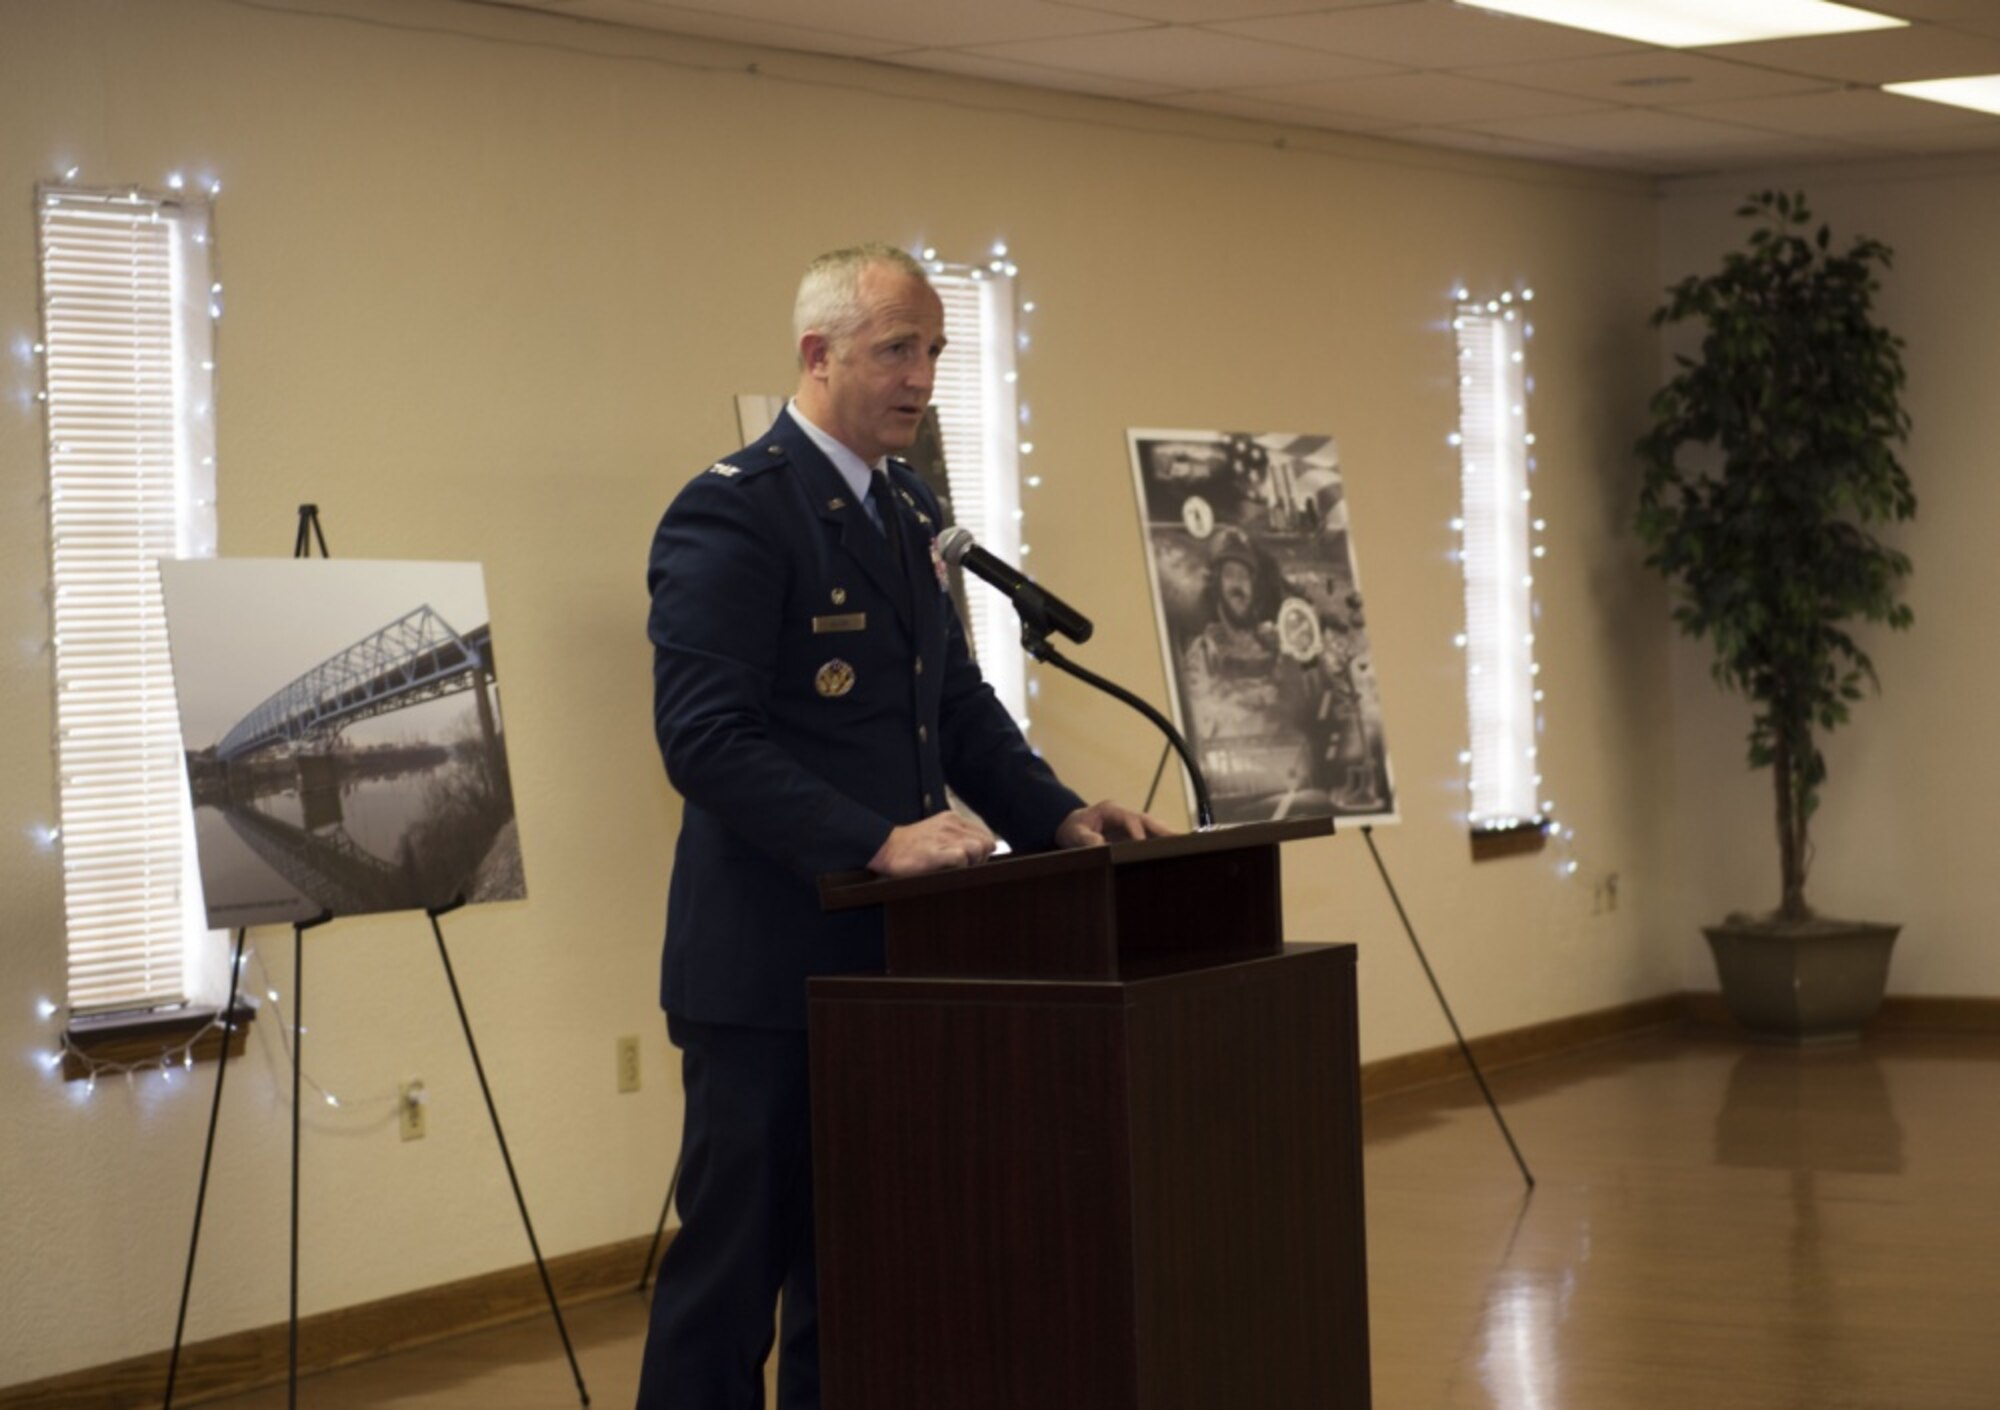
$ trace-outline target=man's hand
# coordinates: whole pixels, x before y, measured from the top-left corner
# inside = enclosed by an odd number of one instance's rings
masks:
[[[1138,840],[1146,837],[1172,835],[1174,831],[1147,814],[1127,808],[1110,800],[1105,800],[1070,813],[1057,828],[1056,839],[1060,847],[1069,848],[1103,844],[1109,836],[1119,840]]]
[[[995,840],[991,832],[948,809],[926,818],[917,823],[895,827],[867,865],[869,870],[886,877],[904,877],[975,865],[987,859],[994,850]]]

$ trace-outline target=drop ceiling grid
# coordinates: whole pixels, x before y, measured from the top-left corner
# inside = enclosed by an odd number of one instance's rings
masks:
[[[1678,51],[1488,12],[1444,0],[802,0],[507,0],[531,8],[711,38],[875,60],[1014,83],[1336,131],[1369,132],[1464,150],[1491,150],[1604,167],[1625,158],[1631,171],[1683,174],[1780,159],[1827,160],[2000,147],[2000,118],[1880,93],[1879,82],[2000,70],[2000,0],[1861,0],[1870,7],[1910,19],[1910,28]]]

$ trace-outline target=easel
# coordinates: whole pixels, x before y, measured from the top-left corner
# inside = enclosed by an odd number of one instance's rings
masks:
[[[1524,1179],[1528,1192],[1532,1193],[1536,1182],[1486,1081],[1477,1060],[1463,1035],[1452,1009],[1430,964],[1374,840],[1372,825],[1364,823],[1360,829],[1385,888],[1438,1003],[1453,1033],[1457,1045]],[[1168,761],[1171,745],[1163,750],[1143,807],[1150,809]]]
[[[292,993],[292,1099],[287,1407],[297,1405],[300,1190],[300,1143],[302,1123],[303,933],[337,918],[324,909],[319,915],[293,924],[294,962]],[[590,1400],[522,1192],[440,926],[440,917],[466,904],[462,895],[425,911],[429,921],[531,1249],[583,1406],[589,1407]],[[196,1259],[241,976],[247,927],[237,929],[231,964],[231,989],[223,1015],[222,1047],[207,1134],[193,1226],[162,1410],[171,1410]],[[316,541],[321,558],[330,558],[315,504],[302,504],[300,508],[293,558],[308,558]]]

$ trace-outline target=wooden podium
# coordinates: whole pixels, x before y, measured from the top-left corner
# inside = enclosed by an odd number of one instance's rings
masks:
[[[811,980],[810,1033],[823,1389],[825,1410],[1364,1410],[1370,1402],[1353,947],[1282,943],[1278,844],[1331,831],[1328,821],[1307,819],[1002,860],[976,868],[898,881],[824,878],[827,907],[885,907],[888,974]]]

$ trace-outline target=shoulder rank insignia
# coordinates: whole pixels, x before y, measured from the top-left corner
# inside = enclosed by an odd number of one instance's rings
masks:
[[[731,465],[725,462],[718,462],[710,467],[706,473],[720,475],[724,477],[733,477],[741,473],[741,467]]]

